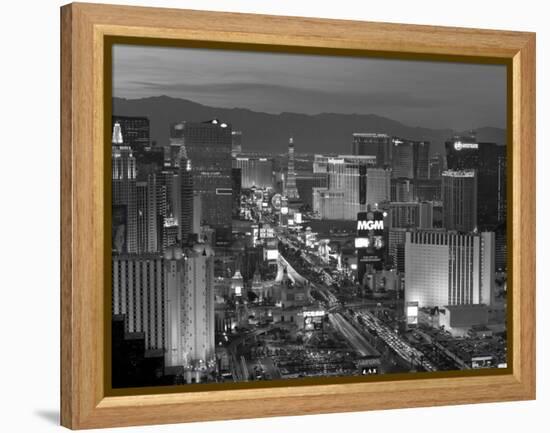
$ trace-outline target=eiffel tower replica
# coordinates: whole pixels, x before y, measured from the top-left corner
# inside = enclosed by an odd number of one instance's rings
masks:
[[[298,191],[296,185],[296,181],[294,149],[293,137],[290,137],[288,147],[288,165],[287,176],[285,184],[285,194],[287,199],[291,200],[296,201],[300,199]]]

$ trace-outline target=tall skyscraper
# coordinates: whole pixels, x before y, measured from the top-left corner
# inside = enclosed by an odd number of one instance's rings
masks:
[[[405,273],[405,246],[406,234],[409,229],[406,228],[394,227],[389,228],[388,241],[388,253],[391,260],[392,266],[400,273]]]
[[[507,171],[506,152],[506,148],[503,146],[498,149],[499,150],[497,160],[497,196],[498,200],[497,205],[497,219],[499,223],[505,222],[507,219]]]
[[[136,186],[136,178],[137,174],[135,157],[134,159],[132,148],[124,143],[121,127],[119,123],[115,123],[113,128],[112,145],[112,228],[113,250],[118,253],[138,253],[137,234],[137,209]]]
[[[472,233],[464,234],[454,232],[421,230],[414,232],[407,232],[405,243],[405,302],[418,302],[419,307],[428,307],[456,305],[481,304],[489,305],[493,302],[494,290],[495,255],[495,236],[493,232]]]
[[[201,234],[201,226],[203,221],[202,216],[202,205],[201,194],[198,192],[194,192],[192,199],[193,203],[192,226],[192,233],[197,234]]]
[[[501,224],[497,229],[495,233],[495,265],[496,269],[500,271],[507,270],[507,243],[506,228],[505,224]]]
[[[505,220],[506,198],[506,147],[495,144],[497,143],[479,142],[473,133],[471,136],[465,137],[456,136],[446,142],[447,165],[450,170],[475,170],[477,175],[478,194],[477,223],[481,230],[494,230],[497,225]]]
[[[122,135],[124,138],[125,144],[131,147],[135,152],[139,153],[143,151],[145,147],[150,146],[150,124],[149,119],[145,117],[129,116],[125,116],[113,115],[112,120],[113,124],[119,124]]]
[[[367,204],[376,206],[378,204],[390,200],[391,194],[391,170],[383,168],[373,168],[367,167],[366,172],[366,198],[365,200]]]
[[[285,194],[287,198],[292,199],[299,199],[299,195],[298,190],[296,186],[295,158],[295,151],[293,137],[289,138],[288,151],[288,160],[287,175],[285,185]]]
[[[194,205],[193,201],[194,191],[194,180],[192,170],[192,162],[188,158],[184,147],[180,153],[180,158],[178,174],[180,199],[179,200],[180,211],[178,220],[179,224],[179,235],[181,240],[185,242],[190,241],[194,232],[193,229],[193,219]]]
[[[201,123],[185,122],[183,132],[187,156],[191,162],[191,172],[193,176],[193,191],[201,193],[202,213],[202,220],[216,231],[216,244],[225,245],[229,243],[231,238],[232,204],[232,174],[231,151],[232,142],[231,125],[213,118],[213,120]]]
[[[479,166],[476,168],[478,177],[478,226],[483,230],[494,230],[499,223],[506,220],[506,147],[495,144],[497,143],[479,142]]]
[[[242,131],[232,131],[232,147],[231,151],[232,157],[235,157],[242,152]]]
[[[412,141],[394,137],[392,140],[392,178],[401,178],[414,179],[414,146]]]
[[[335,219],[356,220],[358,212],[366,211],[367,205],[374,205],[390,200],[390,184],[391,172],[388,168],[376,168],[376,157],[369,155],[341,155],[337,157],[330,157],[316,154],[313,166],[315,173],[326,173],[328,180],[328,185],[326,189],[320,188],[314,188],[314,196],[313,200],[314,210],[324,219]],[[339,218],[332,218],[328,216],[339,216]]]
[[[352,148],[352,154],[362,156],[371,156],[376,157],[376,167],[387,167],[391,166],[392,153],[391,148],[391,139],[387,134],[373,133],[353,133]]]
[[[429,168],[429,178],[434,180],[438,180],[441,178],[441,174],[445,167],[443,158],[440,153],[435,153],[430,157]]]
[[[479,145],[475,133],[472,132],[469,136],[455,136],[445,142],[447,168],[451,170],[456,170],[479,169],[480,163]]]
[[[149,174],[147,181],[139,181],[136,183],[137,205],[137,227],[138,253],[154,253],[159,251],[159,244],[158,246],[159,236],[158,232],[159,224],[159,214],[157,208],[157,194],[158,194],[156,178],[154,174]]]
[[[392,140],[392,178],[403,178],[419,180],[424,180],[429,179],[429,157],[430,143],[427,141],[417,141],[402,139],[395,136]]]
[[[166,348],[165,341],[165,274],[162,256],[155,254],[145,254],[141,255],[112,255],[112,315],[125,314],[128,332],[144,332],[146,349],[157,349],[162,350]]]
[[[170,240],[173,236],[173,231],[176,230],[176,240],[182,239],[179,223],[181,218],[181,189],[179,171],[179,163],[177,168],[169,167],[161,171],[156,175],[157,179],[157,186],[158,192],[157,197],[157,205],[159,213],[162,217],[163,222],[162,227],[160,245],[164,248],[172,244]]]
[[[214,333],[215,327],[214,304],[214,268],[213,251],[209,246],[197,244],[193,249],[182,250],[176,247],[170,248],[164,253],[166,281],[167,305],[167,332],[166,336],[167,346],[165,361],[167,366],[180,366],[199,371],[213,366],[215,354],[215,346]]]
[[[232,182],[233,201],[232,208],[232,215],[234,218],[238,218],[240,214],[241,208],[242,183],[242,170],[238,168],[233,167],[231,176]]]
[[[430,149],[430,142],[426,141],[416,141],[413,143],[414,157],[414,178],[417,180],[430,179],[430,159],[429,155]]]
[[[456,230],[462,232],[470,232],[477,228],[477,208],[478,204],[477,187],[477,176],[475,170],[464,170],[460,171],[448,170],[442,173],[442,181],[443,223],[443,227],[449,230]]]

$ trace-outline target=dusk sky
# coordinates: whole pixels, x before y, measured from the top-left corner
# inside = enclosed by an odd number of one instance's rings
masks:
[[[377,59],[217,50],[116,45],[113,49],[113,96],[131,99],[163,95],[191,100],[208,106],[228,108],[236,107],[269,113],[292,112],[310,114],[326,113],[375,114],[393,119],[411,126],[465,130],[483,126],[506,127],[506,66]]]

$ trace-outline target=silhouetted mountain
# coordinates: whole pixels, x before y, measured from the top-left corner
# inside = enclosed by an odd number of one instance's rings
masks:
[[[355,132],[378,132],[415,140],[429,140],[432,144],[432,152],[442,152],[444,148],[444,141],[456,133],[450,129],[432,129],[420,127],[411,127],[390,119],[372,114],[349,114],[327,113],[312,115],[293,113],[268,114],[241,108],[218,108],[202,105],[188,100],[172,98],[167,96],[136,99],[113,98],[113,114],[131,116],[147,116],[151,123],[151,139],[162,145],[169,142],[169,124],[180,121],[203,121],[216,118],[232,124],[233,129],[243,131],[243,151],[258,151],[285,152],[288,138],[293,135],[297,153],[322,153],[329,152],[345,154],[351,151],[351,134]],[[504,145],[506,136],[504,129],[486,127],[477,129],[479,141],[494,141]]]

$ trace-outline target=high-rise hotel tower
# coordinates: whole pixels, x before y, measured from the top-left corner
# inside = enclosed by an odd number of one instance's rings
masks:
[[[112,141],[112,217],[112,247],[115,252],[120,253],[138,253],[137,228],[137,211],[136,178],[137,173],[136,166],[136,161],[133,154],[132,148],[124,143],[120,124],[116,121],[113,128]]]
[[[191,249],[183,250],[177,247],[168,248],[164,254],[165,271],[166,277],[167,349],[165,358],[166,366],[181,366],[197,370],[205,369],[213,363],[215,352],[214,330],[215,326],[214,307],[214,274],[213,251],[210,246],[203,244],[197,244]]]
[[[443,204],[443,227],[449,230],[456,230],[462,232],[472,232],[477,226],[478,189],[477,180],[477,175],[475,170],[447,170],[442,173],[441,182],[442,187],[441,191]]]
[[[405,233],[405,302],[418,302],[419,307],[436,307],[455,305],[484,304],[488,305],[492,303],[494,288],[495,256],[495,236],[493,232],[471,233],[464,234],[439,230],[421,230]]]

